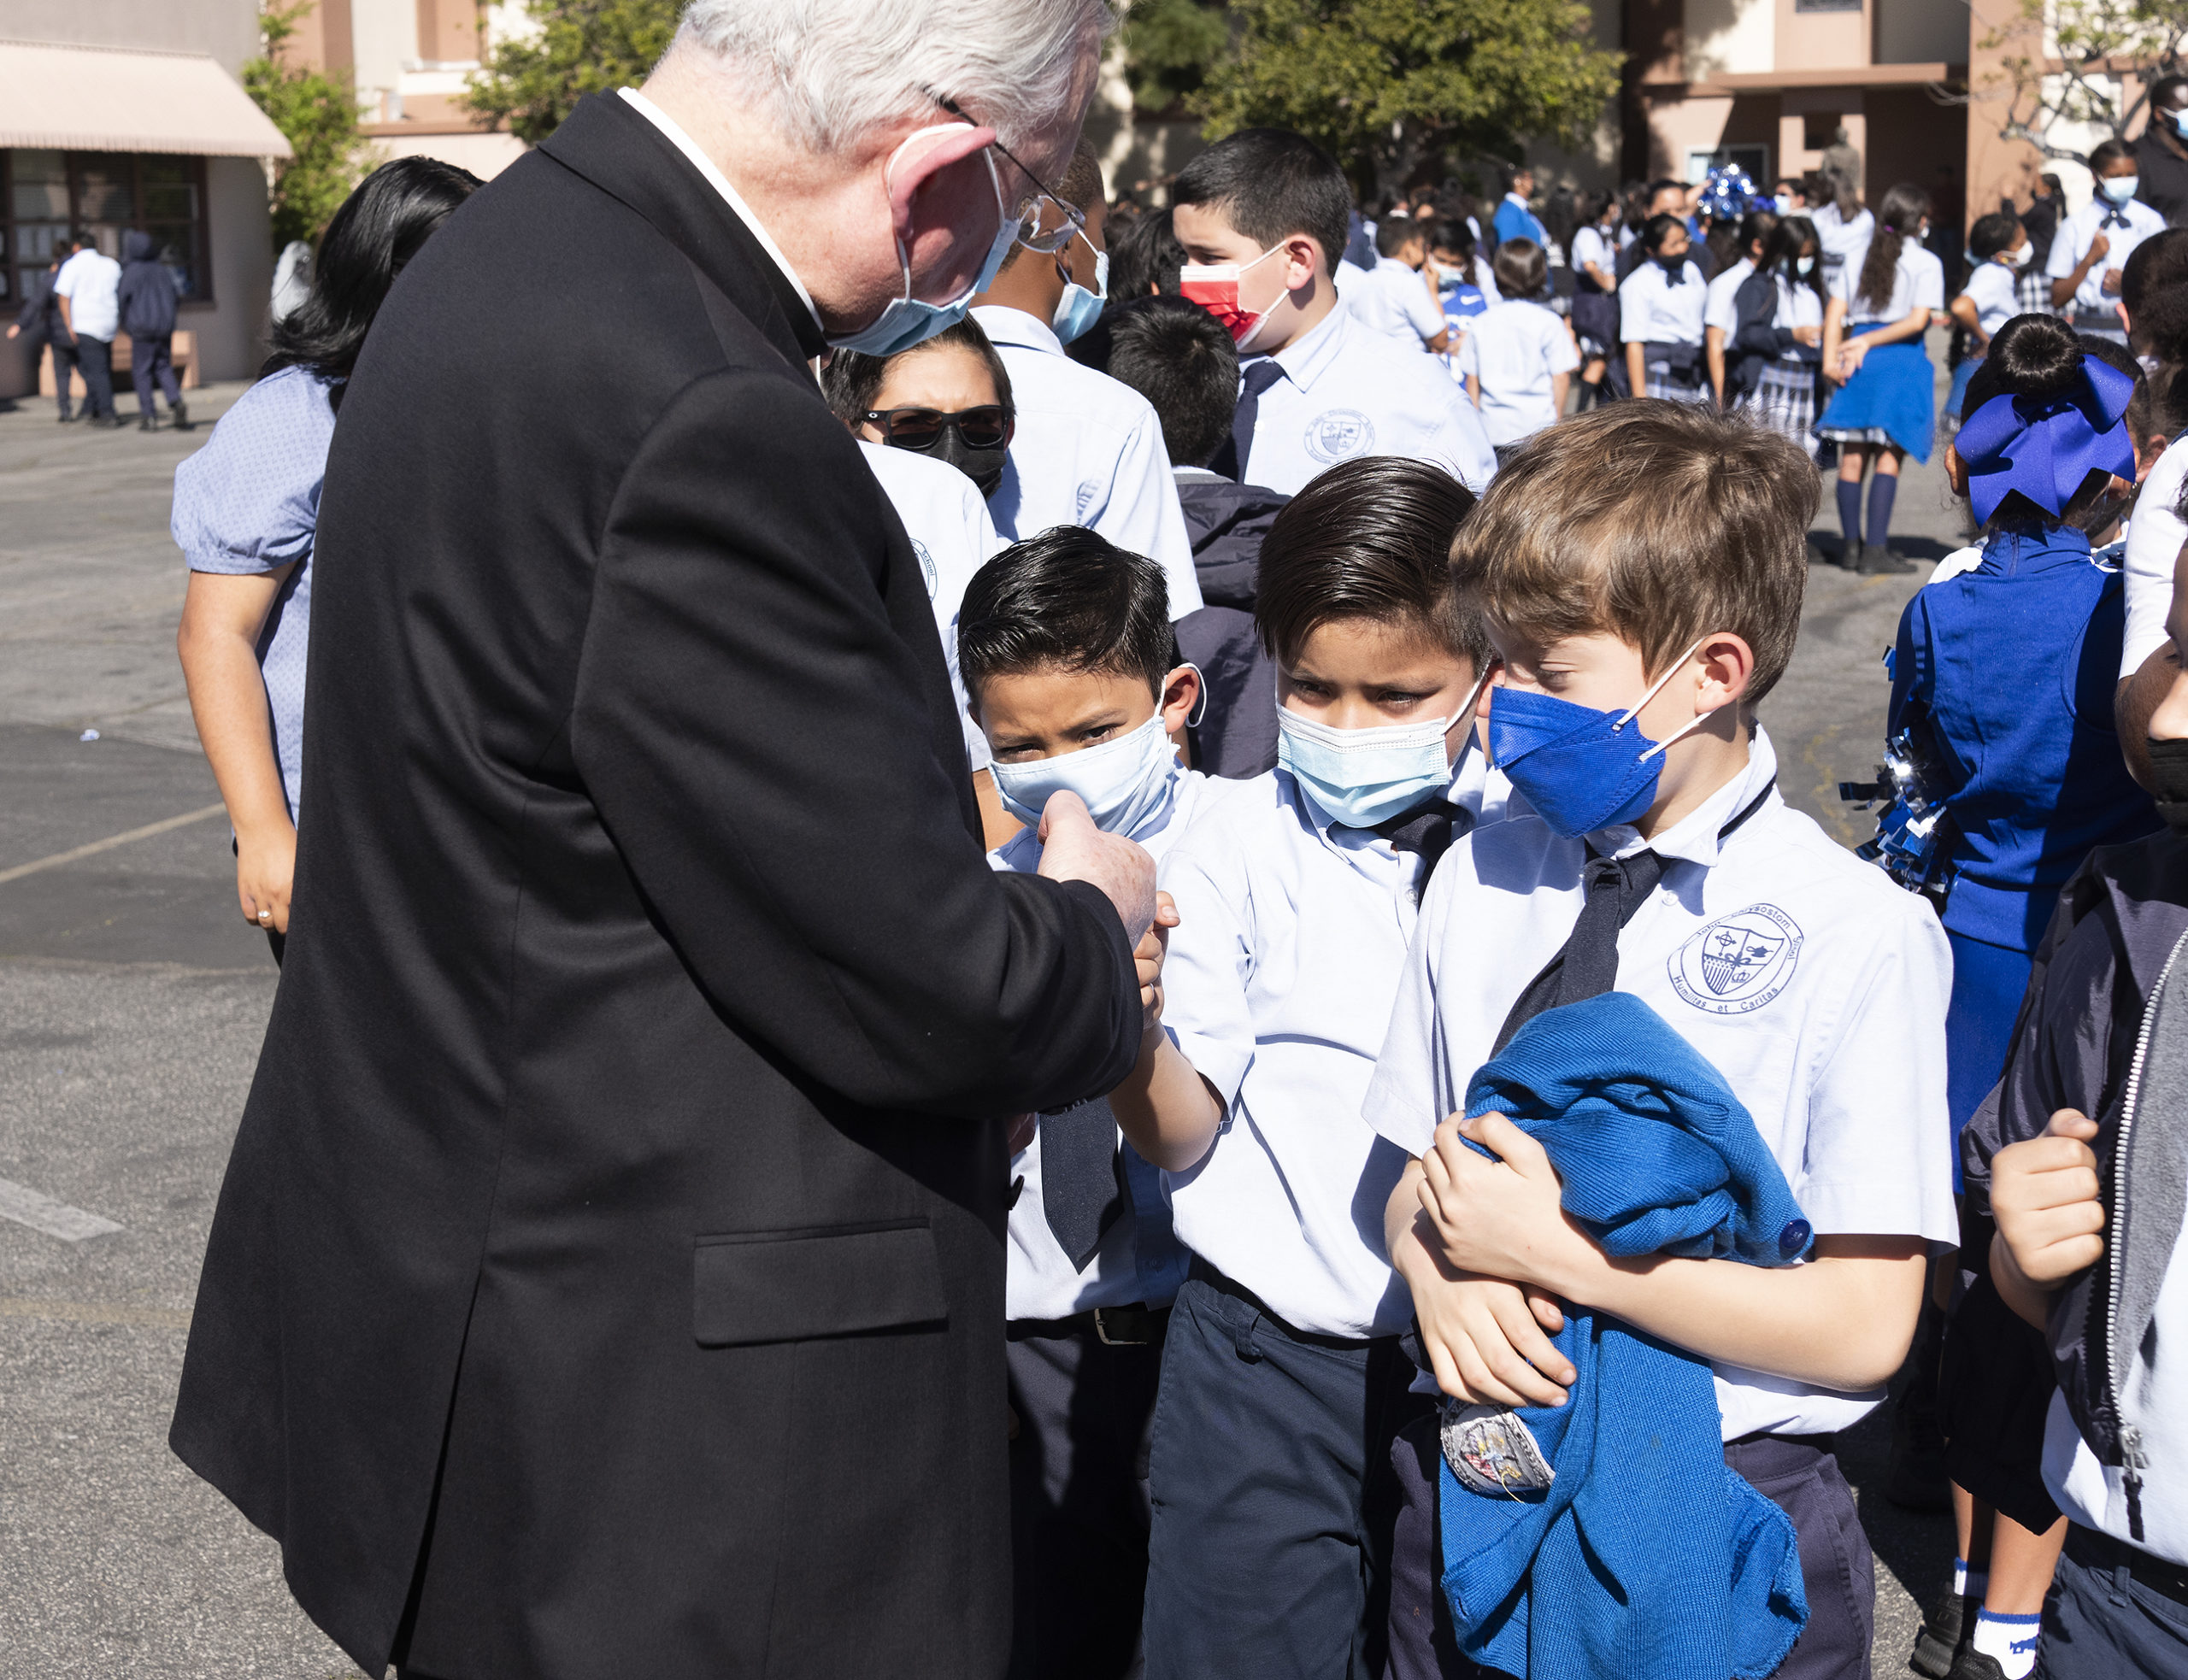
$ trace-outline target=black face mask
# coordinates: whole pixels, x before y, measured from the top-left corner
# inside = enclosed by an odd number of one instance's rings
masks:
[[[978,448],[967,443],[956,425],[945,425],[933,444],[923,452],[932,459],[945,462],[966,474],[975,484],[984,498],[991,497],[999,485],[1007,459],[1007,444],[1000,443],[990,447]]]
[[[2151,764],[2151,791],[2158,813],[2173,833],[2188,837],[2188,739],[2164,740],[2152,738],[2148,743]]]
[[[1681,279],[1688,260],[1687,255],[1683,252],[1676,256],[1658,256],[1655,260],[1666,274],[1676,284]]]

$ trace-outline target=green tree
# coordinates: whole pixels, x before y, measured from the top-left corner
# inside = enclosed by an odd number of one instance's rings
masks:
[[[273,244],[277,252],[291,240],[315,241],[362,174],[368,156],[351,79],[284,63],[280,50],[318,0],[266,0],[260,12],[262,53],[241,66],[243,87],[291,143],[292,156],[276,164],[271,197]]]
[[[1579,145],[1595,130],[1616,90],[1623,54],[1594,49],[1588,38],[1589,10],[1579,0],[1232,0],[1236,48],[1213,65],[1202,91],[1189,102],[1213,139],[1248,126],[1271,125],[1296,128],[1328,147],[1362,183],[1397,184],[1434,158],[1519,157],[1522,142],[1537,138]]]
[[[532,34],[495,45],[484,68],[470,79],[465,101],[473,112],[508,126],[521,139],[535,144],[554,132],[581,97],[641,82],[666,49],[674,32],[683,0],[527,0],[526,10],[538,27]]]
[[[1222,12],[1206,0],[1132,0],[1121,31],[1127,79],[1138,110],[1150,116],[1171,112],[1202,88],[1209,67],[1224,52],[1229,35]]]
[[[2001,53],[1999,70],[1985,79],[1979,92],[2007,100],[2001,138],[2029,141],[2047,158],[2086,162],[2086,155],[2073,144],[2086,129],[2122,141],[2146,109],[2149,85],[2163,73],[2179,72],[2188,61],[2188,0],[2020,0],[2018,14],[1978,44],[1984,51]],[[2132,70],[2143,89],[2132,102],[2124,98],[2120,73]]]

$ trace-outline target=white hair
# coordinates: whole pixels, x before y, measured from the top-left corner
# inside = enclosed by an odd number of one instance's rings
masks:
[[[825,154],[854,144],[875,127],[930,112],[935,122],[947,121],[932,96],[950,97],[975,120],[994,126],[1005,145],[1018,144],[1051,123],[1068,102],[1081,51],[1116,26],[1109,0],[691,0],[673,44],[703,49],[773,111],[778,121],[810,150]]]

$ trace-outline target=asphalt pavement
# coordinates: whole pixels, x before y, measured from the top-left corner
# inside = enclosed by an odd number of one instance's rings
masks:
[[[297,1612],[283,1585],[277,1548],[168,1455],[164,1436],[207,1230],[277,980],[265,943],[237,908],[226,826],[193,732],[173,643],[185,573],[167,532],[173,469],[206,435],[57,426],[49,404],[26,402],[0,418],[0,1680],[175,1677],[350,1677],[350,1665]],[[1880,740],[1885,691],[1879,657],[1918,577],[1862,579],[1827,565],[1811,567],[1799,652],[1761,714],[1778,746],[1785,795],[1850,844],[1873,825],[1836,801],[1836,781],[1870,773]],[[1886,1419],[1880,1413],[1841,1447],[1879,1561],[1878,1677],[1901,1674],[1918,1618],[1914,1596],[1936,1597],[1954,1553],[1949,1521],[1900,1512],[1880,1496]],[[1898,502],[1898,546],[1928,560],[1960,543],[1935,465],[1909,473]],[[210,422],[241,388],[192,392],[192,417]],[[1838,546],[1827,485],[1819,542]]]

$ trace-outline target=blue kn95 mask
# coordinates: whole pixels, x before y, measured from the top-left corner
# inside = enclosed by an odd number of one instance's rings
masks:
[[[1159,711],[1144,725],[1120,737],[1092,747],[1044,759],[1017,762],[995,761],[991,768],[1004,808],[1023,823],[1037,826],[1050,797],[1058,791],[1073,791],[1084,801],[1097,828],[1129,837],[1164,808],[1179,766]]]
[[[896,242],[904,288],[903,296],[891,301],[873,323],[856,332],[828,338],[832,347],[884,357],[911,349],[962,320],[974,297],[991,285],[1018,238],[1020,225],[1010,216],[991,156],[985,155],[998,210],[999,227],[980,270],[971,284],[949,303],[937,304],[914,297],[909,254],[900,236]],[[885,185],[903,149],[926,135],[956,129],[955,124],[926,127],[905,138],[885,167]]]
[[[1455,757],[1446,755],[1445,741],[1452,727],[1471,721],[1486,674],[1461,708],[1449,717],[1421,722],[1352,729],[1334,728],[1279,706],[1278,761],[1332,824],[1370,829],[1448,785],[1466,749]]]
[[[1669,667],[1634,706],[1623,713],[1601,710],[1533,690],[1500,686],[1491,692],[1488,742],[1491,759],[1555,833],[1569,839],[1638,819],[1654,803],[1665,748],[1701,724],[1710,714],[1700,714],[1661,743],[1651,742],[1632,725],[1635,719],[1702,643],[1697,642]]]

